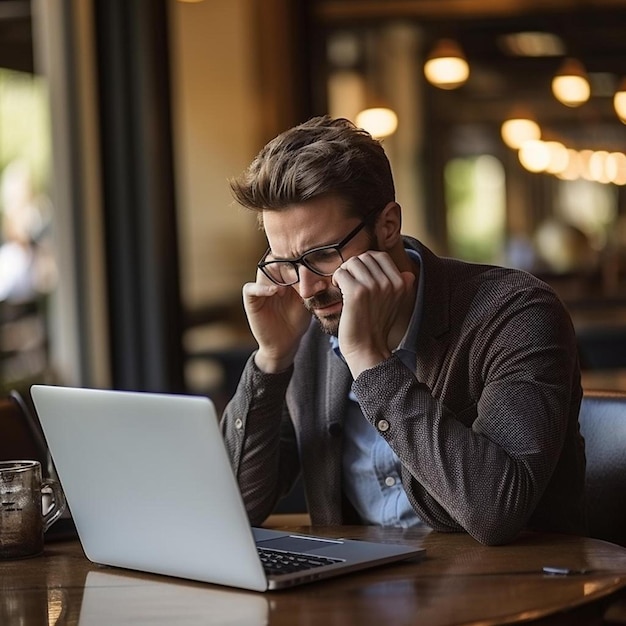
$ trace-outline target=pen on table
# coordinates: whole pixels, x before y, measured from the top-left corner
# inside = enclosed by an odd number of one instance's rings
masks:
[[[545,566],[541,569],[543,573],[546,574],[558,576],[566,576],[588,574],[594,570],[582,568],[572,568],[557,566]]]

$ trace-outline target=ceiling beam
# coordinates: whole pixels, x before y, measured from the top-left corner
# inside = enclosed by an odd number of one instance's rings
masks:
[[[357,2],[353,0],[314,0],[314,16],[322,22],[330,23],[351,20],[362,20],[392,18],[440,19],[445,20],[498,17],[513,17],[530,13],[572,12],[578,10],[624,8],[624,0],[500,0],[496,1],[490,0],[361,0]]]

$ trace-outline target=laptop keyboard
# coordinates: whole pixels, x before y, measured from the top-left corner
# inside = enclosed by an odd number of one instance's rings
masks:
[[[331,558],[276,550],[265,548],[257,547],[258,552],[266,574],[272,575],[281,574],[292,573],[310,569],[317,567],[343,562],[342,559]]]

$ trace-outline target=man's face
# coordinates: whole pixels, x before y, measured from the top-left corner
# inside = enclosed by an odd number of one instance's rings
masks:
[[[347,217],[341,201],[336,198],[325,197],[298,204],[281,211],[264,211],[263,216],[264,225],[270,248],[272,258],[284,260],[295,259],[312,249],[341,242],[361,221],[356,217]],[[332,276],[320,276],[300,263],[298,270],[300,280],[292,286],[299,294],[307,310],[316,318],[324,332],[337,336],[343,302],[341,292],[332,282]],[[344,260],[372,248],[372,238],[367,229],[363,229],[340,250]]]

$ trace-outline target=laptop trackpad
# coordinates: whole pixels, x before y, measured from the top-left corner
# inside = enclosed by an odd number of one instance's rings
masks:
[[[258,547],[272,549],[289,551],[294,552],[309,552],[329,547],[331,545],[341,544],[343,542],[313,538],[307,538],[299,536],[285,536],[274,539],[256,542]]]

